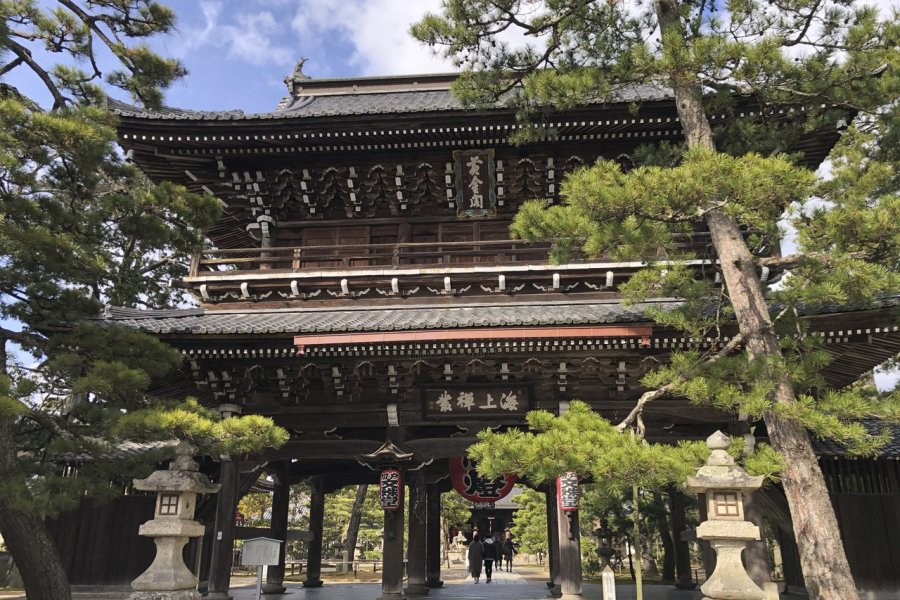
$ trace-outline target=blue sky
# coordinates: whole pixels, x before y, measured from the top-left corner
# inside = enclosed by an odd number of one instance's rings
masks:
[[[174,35],[158,39],[153,43],[160,53],[180,59],[189,70],[189,76],[174,85],[167,95],[167,104],[186,108],[225,109],[240,108],[249,112],[270,111],[286,91],[283,81],[301,56],[308,58],[304,72],[315,78],[342,77],[452,71],[452,64],[437,57],[407,34],[409,26],[430,10],[438,11],[440,0],[169,0],[178,17],[178,31]]]

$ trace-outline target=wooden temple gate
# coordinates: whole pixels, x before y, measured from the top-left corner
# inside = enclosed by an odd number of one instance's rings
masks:
[[[648,310],[677,306],[677,300],[659,298],[634,306],[621,305],[618,287],[644,265],[601,257],[553,265],[547,258],[554,244],[531,244],[509,239],[508,227],[517,209],[527,198],[557,201],[563,175],[602,156],[630,168],[632,152],[641,144],[680,140],[681,132],[670,91],[651,86],[622,93],[620,100],[552,115],[553,137],[519,148],[506,141],[517,125],[511,110],[465,111],[449,93],[450,76],[314,81],[299,73],[289,83],[290,94],[276,111],[263,115],[177,111],[150,113],[110,101],[120,118],[120,139],[129,156],[154,180],[172,180],[222,199],[224,217],[206,233],[216,247],[197,256],[179,284],[202,302],[202,308],[167,311],[108,309],[107,320],[154,334],[182,350],[186,367],[159,382],[156,392],[176,397],[192,394],[226,414],[267,414],[292,434],[278,451],[221,461],[214,522],[206,543],[209,598],[227,598],[234,534],[234,514],[241,488],[261,464],[276,476],[271,535],[282,540],[287,526],[287,485],[312,480],[310,556],[305,586],[320,585],[321,531],[325,493],[350,484],[373,483],[394,468],[417,509],[405,516],[402,502],[385,513],[383,597],[399,598],[403,591],[403,529],[408,526],[410,594],[440,584],[439,494],[446,489],[447,460],[464,454],[480,429],[522,427],[526,411],[540,407],[558,414],[577,398],[613,422],[627,415],[642,391],[639,378],[677,349],[722,347],[735,332],[727,327],[719,338],[699,339],[651,323]],[[880,308],[808,316],[810,334],[823,336],[838,358],[826,377],[830,386],[844,387],[900,349],[891,301]],[[656,442],[703,438],[738,418],[675,398],[655,402],[645,410],[648,437]],[[555,514],[554,490],[548,490],[551,577],[571,590],[580,576],[577,531],[568,532],[569,520]],[[703,223],[680,242],[697,257],[689,263],[700,277],[716,278],[716,264]],[[795,147],[813,168],[826,156],[837,136],[832,130],[811,133]],[[752,118],[761,110],[752,99],[739,99],[742,109],[713,119]],[[270,570],[269,590],[281,588],[284,568]]]

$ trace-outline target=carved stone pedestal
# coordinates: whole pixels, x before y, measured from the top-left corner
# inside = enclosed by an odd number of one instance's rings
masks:
[[[140,535],[154,538],[156,546],[156,555],[152,564],[147,570],[132,582],[132,588],[137,591],[170,592],[196,589],[197,579],[184,563],[182,556],[183,549],[190,537],[198,537],[204,534],[204,525],[193,521],[169,522],[161,522],[155,519],[147,522],[140,526],[139,531]],[[133,595],[128,600],[136,600]]]

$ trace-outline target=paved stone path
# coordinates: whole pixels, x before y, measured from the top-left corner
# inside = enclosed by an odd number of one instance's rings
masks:
[[[478,585],[470,578],[464,581],[448,582],[441,589],[434,589],[425,597],[409,596],[410,600],[414,598],[424,598],[428,600],[545,600],[551,597],[545,584],[528,581],[520,575],[513,573],[494,573],[491,584],[485,584],[484,576]],[[359,584],[328,584],[318,589],[305,589],[290,583],[286,594],[279,596],[263,596],[267,599],[292,600],[375,600],[380,594],[380,583],[361,583]],[[668,586],[645,586],[644,600],[697,600],[702,597],[699,593],[674,590]],[[255,600],[255,589],[249,587],[231,590],[234,600]],[[617,590],[617,600],[632,600],[636,598],[633,585],[618,585]],[[598,585],[587,584],[583,596],[587,600],[601,598],[601,591]]]
[[[492,584],[480,583],[476,585],[471,578],[446,581],[443,588],[431,590],[428,596],[409,596],[410,600],[546,600],[552,597],[543,581],[530,581],[518,573],[494,572]],[[319,589],[305,589],[300,584],[289,583],[287,592],[282,595],[263,595],[266,600],[375,600],[380,594],[380,583],[327,584]],[[644,589],[644,600],[698,600],[703,596],[697,591],[681,591],[669,586],[646,585]],[[73,596],[79,600],[122,600],[128,595],[124,589],[106,588],[102,590],[96,589],[91,591],[80,589]],[[234,600],[255,600],[255,587],[246,585],[230,590]],[[628,584],[617,584],[617,600],[636,600],[635,586]],[[900,594],[861,592],[861,600],[900,600]],[[602,597],[600,586],[595,584],[585,584],[584,589],[584,600],[595,600]],[[27,600],[20,593],[0,591],[0,600]],[[783,599],[792,598],[800,600],[800,596],[782,596]]]

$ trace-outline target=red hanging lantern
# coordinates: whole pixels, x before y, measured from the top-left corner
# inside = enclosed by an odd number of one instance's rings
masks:
[[[566,472],[565,474],[557,478],[557,494],[559,509],[565,512],[573,512],[579,510],[580,500],[580,492],[579,479],[576,473],[572,472]]]
[[[379,498],[381,507],[386,511],[393,511],[400,508],[403,500],[403,486],[402,473],[398,468],[390,467],[382,470],[380,475],[379,486]]]
[[[449,468],[451,481],[454,488],[458,493],[468,500],[475,503],[486,503],[498,501],[509,494],[517,480],[515,475],[504,475],[492,479],[484,477],[478,473],[475,461],[465,457],[452,457],[449,461]]]

